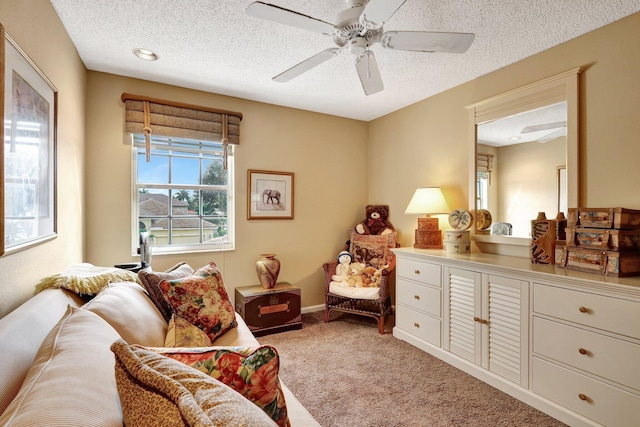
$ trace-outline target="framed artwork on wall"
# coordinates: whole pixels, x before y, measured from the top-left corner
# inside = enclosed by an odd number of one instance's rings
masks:
[[[0,93],[2,100],[0,114],[3,118],[1,158],[2,178],[0,185],[0,198],[2,219],[0,251],[5,254],[15,252],[52,239],[56,237],[56,145],[57,89],[46,76],[0,25],[3,43],[0,49],[0,73],[3,83]]]
[[[247,214],[249,220],[258,219],[294,219],[294,173],[259,170],[250,170],[248,172],[248,198]]]

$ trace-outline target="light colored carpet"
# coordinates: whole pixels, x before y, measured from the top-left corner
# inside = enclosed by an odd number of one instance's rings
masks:
[[[281,378],[301,402],[323,427],[384,427],[469,426],[481,427],[516,426],[556,427],[564,424],[422,351],[403,341],[394,338],[390,332],[392,324],[387,325],[387,334],[379,336],[374,319],[332,312],[332,322],[323,324],[323,312],[303,314],[303,329],[258,337],[260,344],[272,344],[278,349],[281,359]]]

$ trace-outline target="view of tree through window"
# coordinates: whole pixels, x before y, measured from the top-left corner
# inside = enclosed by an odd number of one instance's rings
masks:
[[[232,233],[233,220],[230,214],[232,190],[232,155],[228,159],[227,171],[223,169],[223,152],[220,144],[152,138],[152,148],[149,162],[147,163],[144,144],[134,137],[134,145],[136,164],[136,213],[138,228],[137,232],[150,232],[152,245],[156,247],[156,252],[175,250],[187,250],[191,247],[197,250],[208,249],[212,250],[229,248],[233,246]]]

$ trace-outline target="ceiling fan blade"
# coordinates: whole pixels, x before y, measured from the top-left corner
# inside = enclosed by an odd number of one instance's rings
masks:
[[[381,38],[381,42],[383,47],[392,49],[412,51],[431,52],[460,53],[466,52],[471,45],[476,35],[471,33],[433,32],[409,31],[390,31],[384,33]]]
[[[363,11],[360,18],[362,24],[369,28],[379,28],[404,4],[406,0],[370,0]]]
[[[331,59],[339,54],[341,50],[338,48],[329,48],[307,59],[283,72],[272,78],[272,80],[283,83],[287,82],[319,65],[328,60]]]
[[[526,133],[542,131],[547,130],[563,128],[567,126],[567,121],[560,121],[558,122],[548,123],[544,124],[528,126],[522,129],[521,133]]]
[[[537,142],[542,143],[544,144],[557,138],[559,138],[563,136],[566,136],[566,128],[561,128],[537,139]]]
[[[336,29],[332,24],[294,11],[261,2],[255,2],[250,4],[246,10],[246,13],[251,16],[287,25],[314,32],[325,34],[332,34]]]
[[[374,94],[383,90],[384,87],[377,62],[372,51],[367,51],[356,58],[356,68],[364,91],[367,96]]]

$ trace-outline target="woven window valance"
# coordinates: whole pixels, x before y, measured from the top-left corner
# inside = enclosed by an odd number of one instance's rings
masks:
[[[242,113],[187,104],[142,96],[123,93],[121,98],[125,105],[125,132],[129,133],[144,134],[147,142],[147,159],[149,155],[149,142],[150,134],[171,138],[192,139],[192,140],[222,142],[224,146],[227,144],[240,145],[240,122],[242,118]]]

